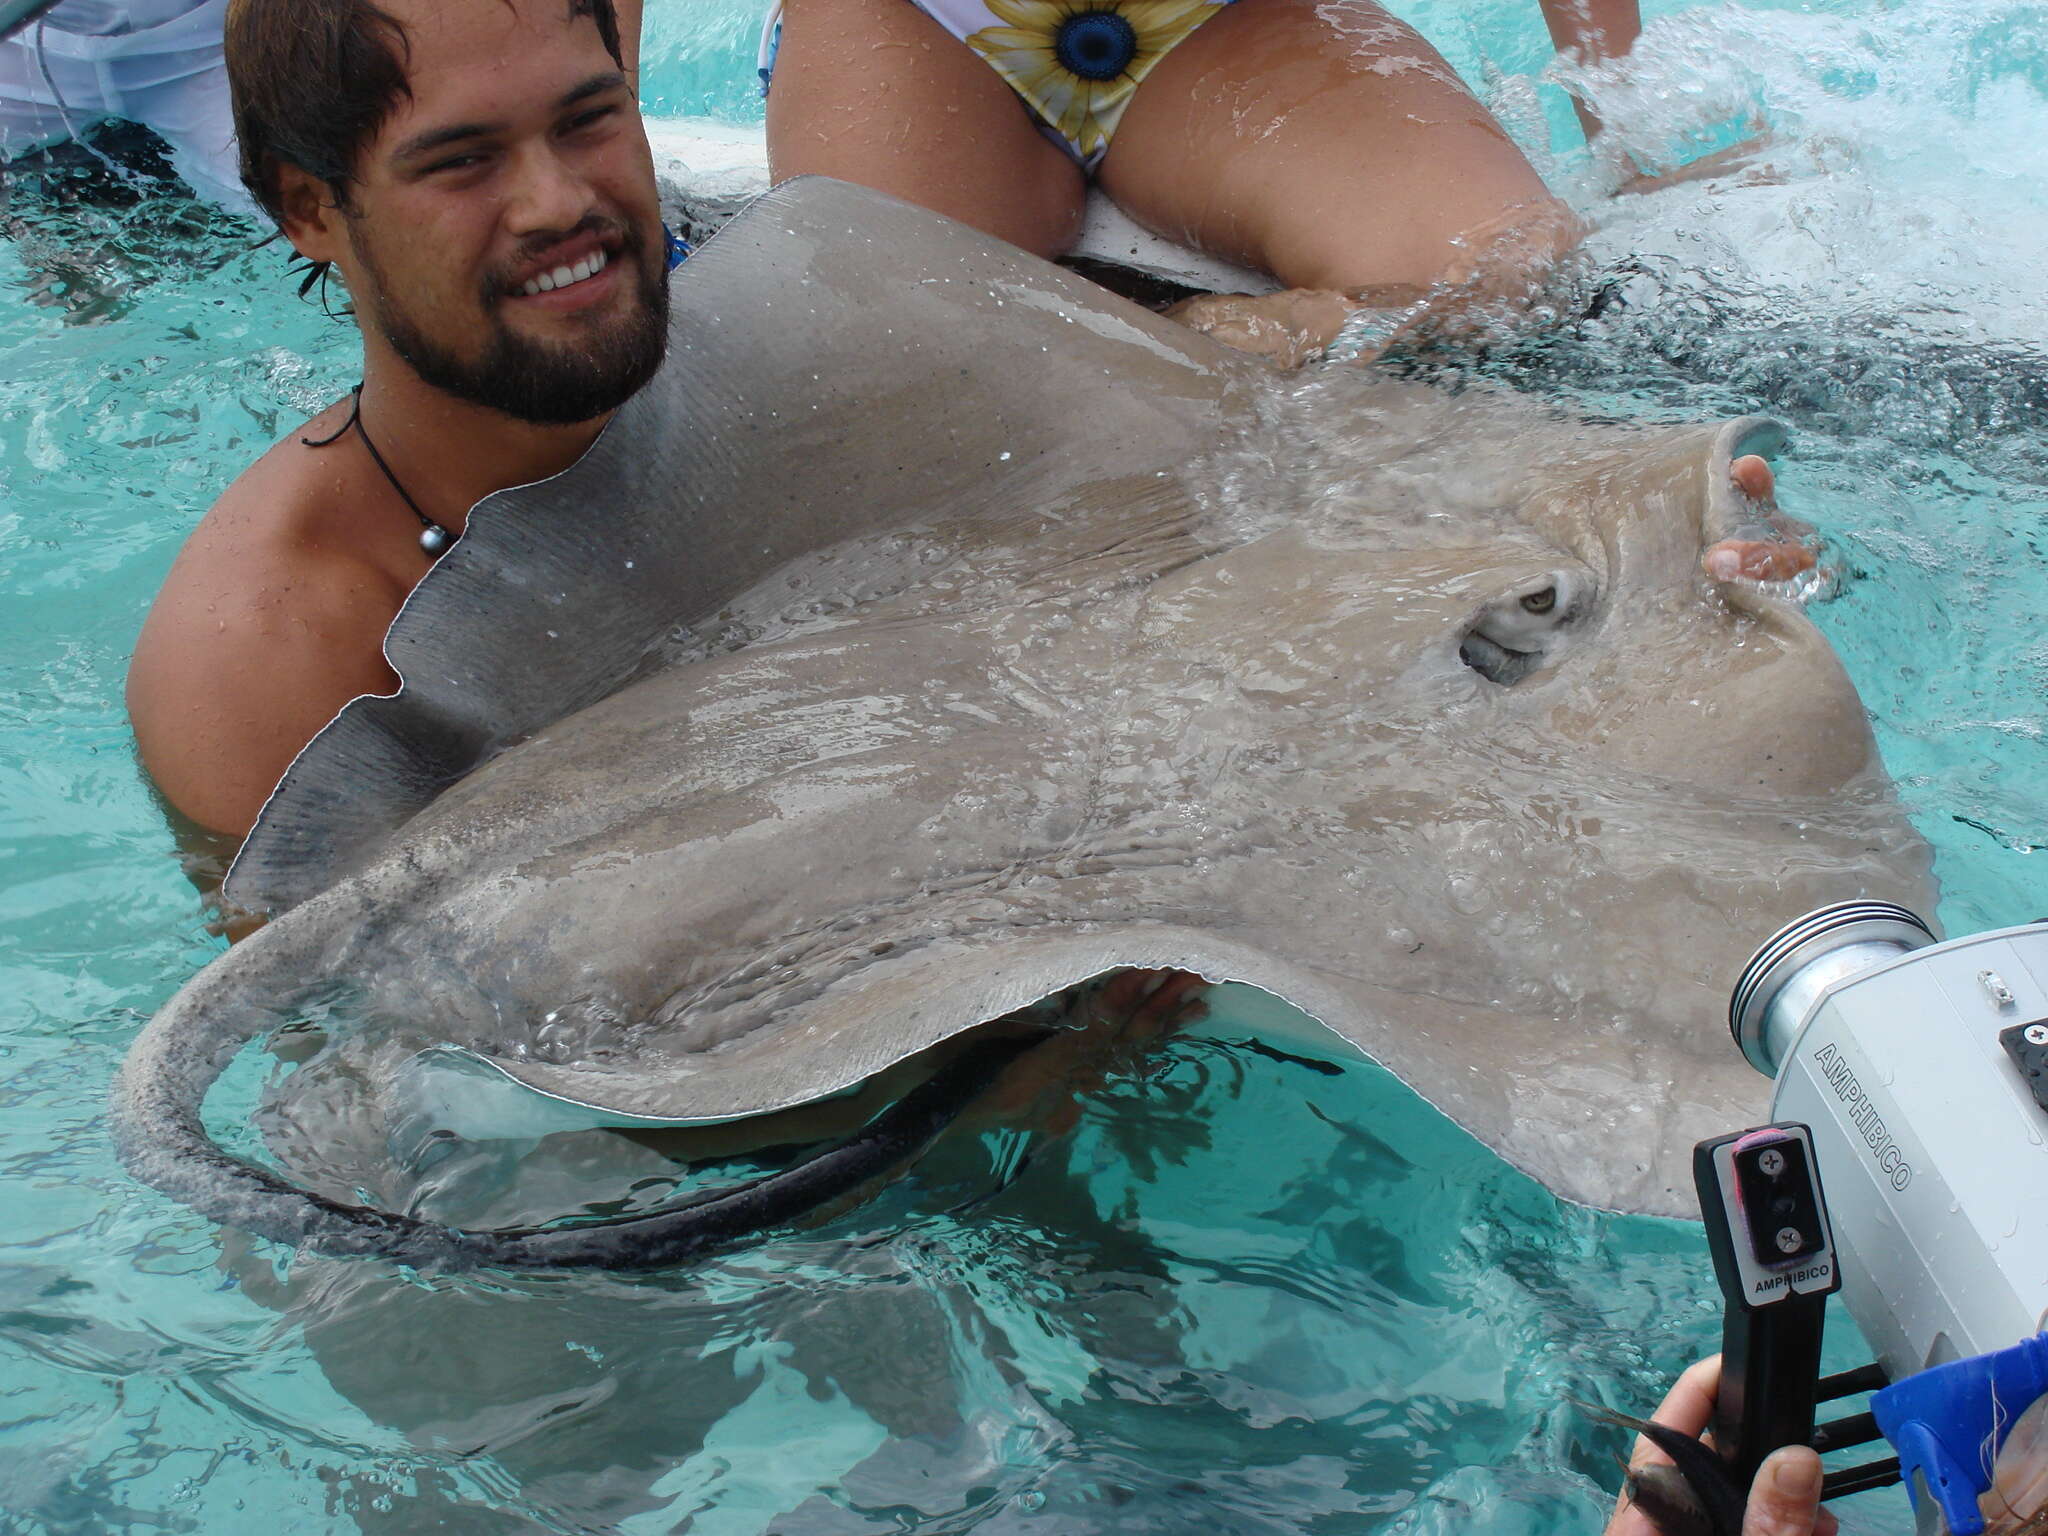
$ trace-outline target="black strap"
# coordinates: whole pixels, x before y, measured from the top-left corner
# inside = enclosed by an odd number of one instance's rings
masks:
[[[360,398],[363,385],[359,383],[351,389],[351,408],[348,419],[335,432],[324,438],[317,439],[303,437],[299,440],[303,446],[316,449],[330,446],[354,428],[377,467],[426,530],[435,530],[440,526],[422,510],[391,469],[369,436],[360,419]]]

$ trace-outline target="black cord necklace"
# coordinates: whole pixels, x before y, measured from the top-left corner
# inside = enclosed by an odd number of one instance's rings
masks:
[[[377,467],[422,525],[418,544],[430,559],[438,559],[459,537],[428,517],[398,479],[372,441],[360,419],[360,398],[363,385],[359,383],[351,390],[352,404],[348,419],[332,435],[319,439],[301,437],[302,445],[316,449],[332,445],[353,427]]]

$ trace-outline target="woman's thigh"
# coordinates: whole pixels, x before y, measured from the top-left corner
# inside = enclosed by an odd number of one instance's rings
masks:
[[[1077,164],[1042,135],[1021,100],[977,55],[907,0],[787,0],[768,104],[767,124],[771,174],[776,181],[813,172],[861,183],[960,220],[1043,256],[1066,251],[1079,232],[1086,188]]]
[[[1421,36],[1367,0],[1237,0],[1163,57],[1136,92],[1098,174],[1106,191],[1127,211],[1159,233],[1271,272],[1289,287],[1375,292],[1391,297],[1471,275],[1479,250],[1513,228],[1533,226],[1542,255],[1569,243],[1571,222],[1512,140]]]

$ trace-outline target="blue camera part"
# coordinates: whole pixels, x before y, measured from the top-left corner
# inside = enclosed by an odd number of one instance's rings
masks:
[[[2010,1348],[1927,1369],[1882,1389],[1871,1397],[1871,1409],[1878,1425],[1898,1453],[1901,1471],[1917,1510],[1924,1488],[1941,1510],[1951,1536],[1978,1536],[1986,1528],[1977,1499],[1991,1487],[1993,1463],[2019,1415],[2048,1392],[2048,1335],[2038,1335]]]

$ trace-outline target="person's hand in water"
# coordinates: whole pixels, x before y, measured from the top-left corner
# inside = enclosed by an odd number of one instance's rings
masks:
[[[1559,59],[1572,64],[1597,64],[1627,58],[1642,31],[1640,0],[1537,0]],[[1624,152],[1618,160],[1625,173],[1610,195],[1644,194],[1745,169],[1771,142],[1761,120],[1754,120],[1750,135],[1742,142],[1678,165],[1650,167]],[[1605,126],[1591,104],[1574,93],[1572,103],[1589,147],[1595,144]]]
[[[2023,1412],[2002,1444],[1994,1467],[1991,1488],[1978,1498],[1987,1536],[2048,1536],[2048,1398],[2041,1398]],[[1807,1447],[1786,1447],[1766,1459],[1752,1486],[1742,1519],[1741,1536],[1836,1536],[1836,1517],[1820,1505],[1822,1468],[1818,1455]],[[1627,1465],[1632,1483],[1640,1486],[1637,1500],[1623,1493],[1603,1536],[1680,1536],[1651,1519],[1660,1480],[1677,1477],[1673,1459],[1646,1437],[1638,1436]],[[1711,1419],[1719,1384],[1721,1357],[1713,1356],[1694,1365],[1682,1374],[1652,1418],[1655,1423],[1690,1438],[1700,1436]]]
[[[1576,63],[1591,63],[1624,57],[1643,31],[1639,0],[1537,0],[1551,40],[1561,59]],[[1588,143],[1602,131],[1602,121],[1588,104],[1574,96],[1573,105]]]
[[[1676,166],[1663,169],[1645,169],[1631,157],[1623,161],[1629,171],[1613,189],[1612,196],[1644,195],[1689,183],[1745,172],[1742,185],[1771,185],[1783,179],[1782,173],[1768,164],[1758,164],[1758,158],[1773,147],[1773,138],[1760,129],[1740,142]]]
[[[1820,1505],[1822,1469],[1818,1455],[1807,1447],[1786,1447],[1767,1457],[1754,1480],[1742,1518],[1741,1536],[1835,1536],[1838,1526],[1835,1516]],[[1637,1437],[1628,1464],[1631,1483],[1639,1489],[1634,1500],[1626,1491],[1619,1500],[1604,1536],[1680,1536],[1653,1521],[1647,1509],[1657,1507],[1656,1491],[1679,1477],[1673,1459],[1646,1437]],[[1722,1365],[1718,1355],[1696,1363],[1681,1375],[1653,1416],[1653,1421],[1690,1439],[1700,1437],[1712,1417]]]
[[[1812,568],[1816,562],[1815,552],[1788,529],[1779,530],[1774,495],[1774,478],[1767,462],[1754,454],[1734,460],[1730,475],[1738,491],[1752,504],[1762,531],[1783,532],[1784,537],[1762,538],[1739,535],[1718,542],[1706,550],[1702,559],[1703,572],[1716,581],[1747,580],[1761,582],[1789,580]]]
[[[1049,1039],[1020,1056],[970,1114],[977,1127],[1023,1126],[1058,1136],[1073,1128],[1080,1116],[1080,1096],[1099,1086],[1111,1071],[1179,1025],[1204,1015],[1209,982],[1197,974],[1169,969],[1130,969],[1117,972],[1099,985],[1085,985],[1073,992],[1062,1027]],[[1027,1010],[1018,1020],[1041,1027],[1035,1010]]]
[[[1456,333],[1480,323],[1489,312],[1517,307],[1535,297],[1544,273],[1583,236],[1586,226],[1562,204],[1547,198],[1513,206],[1461,235],[1430,285],[1394,283],[1339,289],[1299,284],[1266,294],[1222,293],[1194,295],[1165,309],[1164,315],[1235,349],[1265,358],[1284,370],[1321,358],[1331,346],[1341,344],[1346,361],[1367,363],[1404,338],[1445,327]],[[1371,321],[1370,337],[1344,334],[1347,322],[1362,314]]]

